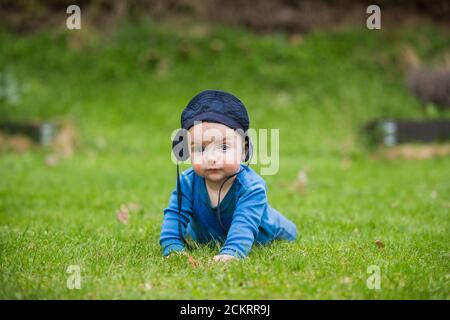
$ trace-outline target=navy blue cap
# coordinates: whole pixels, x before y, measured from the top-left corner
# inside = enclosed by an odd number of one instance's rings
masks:
[[[181,114],[181,127],[187,130],[193,126],[195,121],[203,121],[219,123],[223,124],[233,129],[242,129],[245,133],[249,127],[249,119],[247,111],[243,103],[238,98],[231,94],[223,91],[215,90],[205,90],[196,95],[188,104]]]

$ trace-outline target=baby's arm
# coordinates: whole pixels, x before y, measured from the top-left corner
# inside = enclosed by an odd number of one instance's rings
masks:
[[[182,230],[185,230],[192,214],[192,210],[191,188],[189,179],[190,178],[182,174],[180,179],[182,190],[182,199],[181,216],[178,212],[177,192],[176,188],[172,191],[168,207],[164,211],[164,218],[160,238],[160,243],[164,252],[164,256],[168,256],[172,252],[179,252],[184,250],[184,243],[182,238],[180,236],[178,222],[180,218]]]
[[[247,189],[243,195],[238,199],[232,221],[225,244],[220,251],[220,256],[228,255],[238,258],[243,258],[247,256],[250,251],[258,232],[264,210],[267,210],[267,198],[264,186],[260,184],[255,184]],[[220,260],[224,259],[223,257],[219,258],[217,255],[215,258]],[[228,260],[231,258],[225,258]]]

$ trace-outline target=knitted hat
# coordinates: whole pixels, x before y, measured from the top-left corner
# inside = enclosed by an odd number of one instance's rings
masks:
[[[231,94],[223,91],[213,90],[205,90],[196,95],[188,104],[182,113],[181,118],[181,127],[187,130],[193,126],[195,121],[203,121],[219,123],[223,124],[233,129],[242,129],[245,133],[249,127],[249,119],[247,111],[243,103],[238,98]]]

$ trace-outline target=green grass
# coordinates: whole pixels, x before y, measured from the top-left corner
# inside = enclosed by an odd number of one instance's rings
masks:
[[[294,299],[407,299],[449,299],[449,252],[450,161],[449,157],[418,161],[394,161],[372,160],[368,151],[359,144],[358,129],[368,118],[381,117],[426,117],[419,103],[405,89],[397,55],[402,44],[410,44],[429,62],[450,48],[448,36],[431,27],[417,30],[384,30],[379,32],[351,29],[333,33],[317,32],[307,35],[299,46],[292,46],[284,35],[257,36],[240,29],[209,27],[204,37],[178,27],[170,31],[162,25],[142,23],[138,25],[125,24],[117,31],[102,35],[87,31],[77,34],[57,30],[21,36],[0,32],[0,69],[12,72],[21,84],[21,100],[16,104],[0,103],[0,117],[17,119],[34,118],[46,119],[70,118],[77,124],[81,143],[75,155],[50,168],[44,161],[50,150],[34,150],[21,155],[10,153],[0,154],[0,297],[16,299],[79,298],[86,299],[111,298]],[[298,225],[299,239],[293,243],[279,242],[266,247],[254,247],[247,260],[227,265],[209,265],[218,249],[202,245],[190,253],[200,264],[194,268],[182,257],[164,259],[158,242],[163,210],[175,185],[175,167],[170,160],[170,134],[179,124],[180,112],[194,94],[208,87],[232,91],[247,104],[253,128],[280,128],[280,169],[278,175],[266,177],[270,203]],[[120,224],[114,215],[120,204],[137,201],[143,209],[131,215],[129,225]],[[82,278],[80,291],[66,288],[68,265],[80,265]],[[370,265],[379,265],[381,272],[381,290],[370,290],[366,285]],[[309,182],[305,195],[301,195],[293,189],[298,171],[307,167]],[[209,49],[214,38],[223,41],[223,51],[216,53]],[[377,238],[385,244],[383,250],[374,245]],[[97,139],[104,139],[106,146],[98,146]]]

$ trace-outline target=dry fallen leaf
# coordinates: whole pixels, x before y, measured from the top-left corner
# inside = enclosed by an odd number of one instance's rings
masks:
[[[199,264],[197,260],[195,260],[192,256],[188,256],[188,260],[190,265],[195,268],[198,267]]]
[[[116,214],[117,218],[120,222],[124,224],[128,224],[129,220],[130,213],[137,212],[141,210],[141,206],[137,203],[133,202],[129,202],[131,203],[123,204],[121,205],[119,210],[117,210]]]
[[[122,205],[120,209],[116,212],[117,219],[122,223],[124,224],[128,224],[129,220],[129,212],[128,208],[124,205]]]
[[[376,246],[380,249],[383,249],[384,247],[384,245],[382,241],[377,239],[375,242]]]
[[[308,182],[307,170],[302,170],[298,172],[297,177],[296,185],[297,189],[302,196],[305,193]]]

